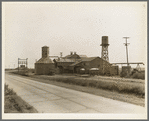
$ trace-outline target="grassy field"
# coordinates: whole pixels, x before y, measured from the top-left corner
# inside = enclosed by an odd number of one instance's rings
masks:
[[[13,90],[8,87],[9,86],[5,84],[4,95],[4,113],[37,113],[37,110],[35,109],[19,97]]]

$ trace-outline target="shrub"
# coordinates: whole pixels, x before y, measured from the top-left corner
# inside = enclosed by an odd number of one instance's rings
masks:
[[[139,79],[145,79],[145,73],[141,73],[137,72],[133,74],[132,77],[132,78]]]
[[[31,72],[34,73],[35,73],[35,69],[31,69]]]
[[[4,86],[4,94],[7,95],[15,95],[16,93],[12,90],[14,89],[10,89],[6,83]]]
[[[124,77],[127,76],[127,72],[121,72],[120,75],[120,77]]]

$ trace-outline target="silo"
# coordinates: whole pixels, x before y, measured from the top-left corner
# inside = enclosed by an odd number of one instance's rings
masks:
[[[42,58],[44,58],[49,57],[49,47],[45,46],[43,46],[42,49]]]

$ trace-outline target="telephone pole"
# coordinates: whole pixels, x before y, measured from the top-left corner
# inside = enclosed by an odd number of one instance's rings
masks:
[[[128,57],[128,50],[127,46],[131,43],[127,43],[127,39],[131,37],[122,37],[126,39],[126,43],[123,44],[126,46],[126,52],[127,62],[127,66],[129,66]]]
[[[63,54],[64,53],[60,52],[60,56],[62,59]]]

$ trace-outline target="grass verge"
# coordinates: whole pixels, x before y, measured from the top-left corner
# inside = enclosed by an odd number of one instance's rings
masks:
[[[7,84],[5,84],[4,93],[4,113],[37,113],[37,110],[35,109],[19,97],[13,90],[14,89],[10,89]]]
[[[145,87],[144,83],[140,83],[139,81],[139,84],[136,80],[136,82],[126,81],[122,81],[119,79],[120,80],[99,79],[86,78],[80,77],[69,77],[61,75],[57,76],[56,75],[54,76],[42,75],[44,76],[40,75],[28,75],[29,77],[38,78],[51,81],[61,82],[69,84],[82,86],[85,87],[90,87],[94,88],[107,90],[110,91],[115,91],[121,93],[132,94],[140,97],[143,98],[145,97]],[[17,72],[12,72],[15,74],[17,74]],[[142,81],[144,81],[143,79]]]
[[[142,98],[146,97],[145,96],[145,85],[143,83],[127,82],[119,81],[121,80],[114,81],[103,79],[98,79],[98,80],[86,78],[79,78],[69,77],[65,78],[49,76],[35,76],[37,75],[34,76],[32,77],[44,79],[51,81],[53,81],[53,80],[58,82],[69,83],[67,84],[77,85],[85,87],[90,87],[94,88],[107,90],[111,91],[115,91],[120,93],[133,94],[138,96]]]

